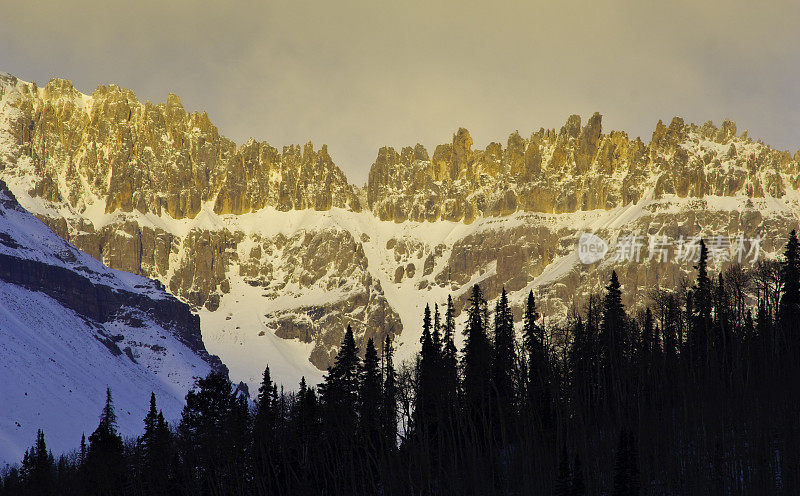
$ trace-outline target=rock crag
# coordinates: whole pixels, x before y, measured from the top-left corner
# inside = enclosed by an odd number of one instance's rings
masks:
[[[651,235],[674,240],[696,236],[761,239],[762,254],[776,254],[787,231],[796,226],[800,199],[800,154],[775,150],[739,131],[733,122],[690,124],[676,117],[668,125],[658,121],[649,142],[603,128],[600,113],[583,122],[579,116],[571,115],[561,129],[541,129],[526,137],[515,131],[504,141],[477,150],[468,131],[460,128],[449,142],[428,151],[421,145],[379,149],[364,188],[352,186],[323,146],[287,146],[280,150],[253,139],[240,146],[221,135],[205,113],[186,112],[175,94],[161,104],[141,103],[132,92],[112,85],[98,87],[91,96],[80,93],[66,80],[53,80],[43,88],[3,75],[0,79],[0,174],[24,205],[62,237],[109,266],[154,278],[200,314],[206,343],[220,353],[234,374],[256,385],[265,360],[255,363],[252,354],[265,353],[291,381],[314,372],[296,363],[309,360],[319,370],[330,365],[346,325],[353,325],[362,350],[367,338],[397,337],[402,358],[416,348],[423,301],[442,303],[452,293],[460,309],[470,285],[481,282],[489,299],[506,287],[518,311],[527,291],[534,290],[544,311],[557,320],[581,306],[590,293],[600,291],[612,268],[619,273],[628,305],[640,305],[652,286],[676,287],[692,273],[692,264],[649,260]],[[587,230],[609,242],[609,254],[597,264],[581,264],[575,255],[577,238]],[[640,237],[642,261],[615,260],[615,254],[627,234]]]

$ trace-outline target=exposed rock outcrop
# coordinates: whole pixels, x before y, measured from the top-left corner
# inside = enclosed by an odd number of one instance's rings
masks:
[[[391,147],[381,148],[370,172],[366,189],[369,208],[382,220],[405,221],[434,221],[438,219],[469,223],[481,216],[506,216],[516,211],[558,213],[612,208],[637,202],[650,192],[656,199],[666,194],[700,198],[706,195],[762,197],[783,195],[785,188],[782,175],[790,175],[793,186],[797,186],[798,162],[785,152],[779,152],[736,133],[736,125],[726,119],[718,129],[710,122],[702,126],[687,124],[677,117],[667,127],[659,120],[649,145],[618,131],[603,134],[600,114],[595,113],[582,128],[580,116],[571,115],[560,131],[540,129],[525,140],[517,131],[508,137],[505,148],[498,143],[491,143],[483,150],[472,150],[472,139],[466,129],[459,129],[451,143],[437,146],[432,159],[421,145],[403,148],[399,154]]]
[[[796,221],[800,184],[800,153],[780,152],[739,132],[733,122],[688,124],[679,118],[657,123],[649,143],[620,131],[603,131],[600,113],[585,121],[571,115],[561,129],[541,129],[526,137],[515,131],[504,141],[475,150],[471,133],[460,128],[449,142],[428,151],[422,145],[380,148],[363,190],[349,184],[324,147],[288,146],[280,150],[252,139],[240,147],[220,134],[204,113],[187,113],[173,94],[163,104],[140,103],[130,90],[101,85],[91,96],[78,93],[67,80],[53,80],[43,88],[0,75],[0,174],[36,214],[63,238],[112,267],[157,279],[202,315],[212,337],[243,347],[270,334],[298,343],[315,366],[323,370],[334,357],[345,326],[353,325],[362,350],[368,338],[396,337],[409,349],[416,347],[420,307],[408,301],[443,300],[452,292],[460,310],[470,284],[481,283],[490,299],[506,287],[518,312],[527,290],[535,289],[544,313],[562,319],[590,293],[601,289],[612,267],[618,271],[629,305],[640,304],[652,286],[675,287],[692,272],[691,264],[610,262],[584,266],[574,260],[575,243],[581,231],[592,231],[607,240],[613,250],[623,234],[682,236],[763,236],[765,252],[774,253]],[[257,315],[242,329],[244,309]]]

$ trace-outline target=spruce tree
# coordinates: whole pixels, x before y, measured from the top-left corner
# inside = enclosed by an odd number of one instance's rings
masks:
[[[778,346],[779,351],[785,348],[800,352],[800,246],[795,230],[792,230],[784,252],[784,257],[780,266],[780,275],[781,293],[776,320],[780,330]]]
[[[689,347],[692,362],[697,367],[707,363],[708,355],[709,337],[711,332],[713,299],[712,294],[712,284],[708,274],[707,265],[708,251],[703,240],[700,240],[700,257],[696,268],[698,272],[696,281],[691,293],[692,325],[690,326]]]
[[[540,428],[550,424],[551,418],[550,393],[551,381],[543,326],[536,324],[539,318],[533,293],[531,289],[527,297],[523,319],[523,344],[526,354],[528,373],[526,384],[528,407],[528,412],[534,416],[537,424]]]
[[[144,419],[144,432],[140,439],[143,450],[143,454],[146,460],[151,460],[151,456],[155,450],[157,441],[156,440],[158,426],[158,411],[156,407],[156,398],[154,392],[151,393],[149,408],[148,412]]]
[[[384,445],[386,450],[392,451],[396,448],[397,430],[397,385],[396,374],[393,363],[393,356],[394,352],[391,339],[388,335],[385,339],[382,353],[383,357],[383,380],[381,412],[381,427],[383,434]]]
[[[535,298],[532,289],[527,296],[525,310],[523,318],[523,337],[526,350],[531,354],[537,352],[536,347],[542,345],[542,339],[541,330],[536,322],[540,317],[536,309]]]
[[[452,296],[448,295],[448,300],[445,314],[444,325],[441,368],[443,395],[443,400],[450,408],[454,406],[458,388],[458,364],[457,349],[454,342],[455,334],[455,311]]]
[[[442,339],[441,318],[438,303],[434,307],[433,320],[432,341],[433,345],[437,358],[437,362],[438,362],[442,352]]]
[[[317,402],[316,394],[314,388],[308,387],[304,375],[301,379],[297,403],[296,427],[295,429],[297,437],[300,441],[301,447],[308,448],[317,438],[319,434],[319,425]]]
[[[263,492],[276,492],[278,487],[274,466],[278,463],[277,459],[279,450],[277,445],[278,441],[277,433],[279,428],[277,420],[277,405],[274,397],[277,393],[274,389],[269,366],[267,365],[262,375],[262,380],[259,387],[255,402],[255,414],[253,419],[252,442],[253,467],[256,485]]]
[[[56,469],[54,459],[52,453],[47,448],[43,431],[39,429],[33,446],[25,452],[22,465],[22,480],[28,488],[31,494],[40,495],[51,495],[56,494]]]
[[[333,366],[329,368],[323,383],[320,387],[325,411],[325,430],[343,442],[352,442],[356,434],[358,421],[357,411],[352,407],[357,404],[360,379],[360,360],[354,338],[352,328],[348,326]]]
[[[479,435],[488,427],[490,398],[491,372],[491,360],[492,352],[485,324],[486,304],[479,286],[474,285],[469,302],[467,323],[464,333],[466,338],[463,353],[464,389],[465,405]]]
[[[225,452],[227,467],[222,468],[225,475],[225,486],[229,492],[241,493],[244,486],[249,485],[252,471],[251,456],[251,422],[247,396],[241,388],[237,387],[232,393],[230,410],[225,421],[225,443],[222,448]]]
[[[170,476],[168,469],[168,464],[170,456],[171,440],[171,433],[164,419],[162,412],[157,410],[155,393],[151,392],[149,409],[144,421],[145,426],[143,435],[139,439],[142,455],[142,477],[144,485],[154,490],[159,487],[163,488],[167,486]]]
[[[82,433],[79,450],[79,461],[80,465],[84,464],[86,459],[87,449],[85,433]]]
[[[276,430],[275,419],[275,411],[272,403],[273,387],[269,366],[266,365],[262,378],[255,404],[255,414],[253,422],[253,437],[255,461],[256,470],[263,472],[269,464],[269,456],[274,447]]]
[[[108,494],[121,484],[124,476],[123,443],[121,438],[117,432],[116,423],[117,419],[110,388],[106,390],[106,401],[102,411],[97,429],[90,435],[86,458],[87,474],[87,481],[97,494]]]
[[[381,431],[380,420],[381,398],[381,381],[378,356],[372,338],[368,338],[364,360],[361,369],[361,382],[359,392],[359,418],[361,435],[368,449],[374,452],[381,446]]]
[[[513,422],[514,413],[514,392],[513,375],[516,362],[516,354],[514,336],[513,317],[504,287],[496,305],[495,318],[493,373],[493,390],[496,397],[495,405],[497,426],[510,427]]]
[[[424,438],[424,442],[430,442],[435,433],[437,394],[439,380],[437,367],[438,363],[437,357],[438,353],[433,342],[431,313],[429,305],[426,305],[423,315],[423,328],[420,340],[421,350],[417,364],[417,390],[414,415],[418,434]]]
[[[600,338],[600,355],[603,374],[603,384],[607,399],[614,405],[618,399],[621,382],[624,360],[624,352],[628,345],[626,324],[626,317],[622,302],[620,286],[616,272],[612,271],[610,281],[606,288],[606,293],[603,304]]]
[[[234,390],[226,375],[213,370],[208,376],[199,380],[196,387],[187,394],[178,430],[180,438],[180,453],[188,483],[196,483],[200,487],[189,487],[189,491],[234,492],[245,476],[239,471],[244,467],[236,466],[243,461],[245,447],[241,432],[246,429],[246,404],[242,400],[238,391]]]

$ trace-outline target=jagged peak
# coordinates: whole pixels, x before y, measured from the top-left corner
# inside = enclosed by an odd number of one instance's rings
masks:
[[[51,78],[45,86],[44,90],[47,92],[60,93],[77,91],[70,80],[61,78]]]
[[[170,92],[167,97],[166,106],[169,108],[173,107],[178,108],[183,111],[184,109],[180,98],[177,94]]]
[[[561,129],[559,133],[560,136],[565,135],[571,138],[577,138],[578,134],[581,129],[581,119],[580,115],[576,114],[571,114],[568,118],[565,124]]]
[[[69,80],[55,78],[41,91],[34,90],[34,84],[18,85],[12,106],[19,117],[31,121],[48,121],[31,128],[20,126],[4,130],[21,153],[43,157],[50,167],[38,171],[30,193],[56,203],[64,202],[79,212],[98,199],[105,204],[105,213],[121,212],[166,213],[174,218],[193,218],[199,214],[204,203],[215,201],[215,211],[236,214],[273,206],[283,210],[311,208],[325,210],[335,207],[360,210],[359,202],[344,174],[333,162],[326,144],[317,151],[312,143],[285,146],[282,153],[267,143],[253,139],[240,146],[220,134],[205,112],[187,112],[177,94],[171,92],[162,104],[140,103],[133,91],[114,84],[99,85],[90,97],[76,90]],[[51,106],[55,107],[55,112],[40,112]]]
[[[469,132],[466,128],[461,127],[454,133],[453,138],[453,143],[460,142],[468,142],[472,145],[472,139]]]

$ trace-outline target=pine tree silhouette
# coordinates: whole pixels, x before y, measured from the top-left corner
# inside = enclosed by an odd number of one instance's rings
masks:
[[[117,432],[116,424],[117,420],[110,388],[107,388],[105,404],[101,413],[98,427],[89,437],[89,443],[86,456],[87,476],[89,484],[97,494],[109,494],[123,483],[124,476],[123,443],[121,438]]]
[[[493,368],[492,374],[494,399],[494,417],[495,433],[501,441],[508,436],[515,420],[516,415],[514,402],[515,398],[513,379],[514,371],[516,364],[516,355],[513,318],[505,289],[503,288],[501,295],[497,302],[494,316],[495,320]]]
[[[600,355],[603,374],[603,389],[610,406],[615,409],[621,395],[623,368],[626,350],[628,343],[626,315],[622,303],[620,284],[617,277],[616,271],[612,271],[610,281],[606,288],[606,294],[604,299],[600,332]]]
[[[355,437],[358,423],[357,410],[352,407],[357,404],[360,379],[360,360],[354,338],[352,328],[348,326],[334,364],[324,378],[324,383],[320,386],[327,425],[334,437],[344,443],[351,443]]]
[[[367,344],[361,372],[361,382],[359,392],[359,418],[361,434],[365,447],[374,455],[381,446],[381,431],[380,412],[382,399],[381,394],[381,381],[378,356],[372,338],[368,338]]]
[[[487,335],[485,322],[486,304],[479,286],[474,285],[469,302],[467,323],[464,333],[466,338],[463,352],[464,388],[464,394],[467,408],[477,424],[485,428],[488,420],[488,412],[490,389],[491,367],[491,347]]]
[[[391,339],[388,335],[385,339],[382,353],[383,369],[383,382],[381,408],[380,412],[381,416],[381,426],[384,442],[383,446],[388,452],[392,452],[396,448],[397,430],[397,386],[396,373],[394,369],[393,356],[394,352]]]

